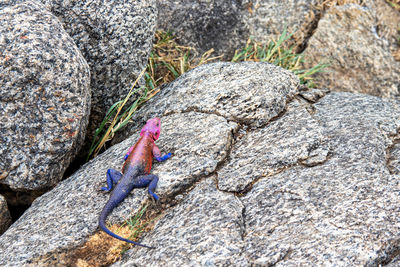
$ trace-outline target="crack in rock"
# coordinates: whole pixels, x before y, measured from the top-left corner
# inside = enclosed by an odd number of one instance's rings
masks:
[[[399,175],[400,173],[400,134],[391,137],[392,143],[386,150],[386,157],[387,159],[386,164],[390,174],[395,175]]]
[[[256,177],[268,176],[278,170],[293,166],[297,164],[299,160],[307,165],[314,166],[325,161],[328,154],[329,148],[319,125],[298,101],[293,101],[289,103],[288,110],[284,115],[277,120],[273,121],[264,128],[255,130],[250,132],[239,141],[234,144],[230,157],[230,161],[222,169],[218,171],[218,185],[221,190],[233,192],[238,192],[242,191],[253,182]]]
[[[213,179],[207,179],[202,182],[191,191],[182,202],[169,211],[165,216],[158,221],[154,231],[145,238],[143,242],[151,243],[157,246],[155,253],[148,253],[148,250],[140,248],[134,248],[127,252],[121,261],[112,266],[131,266],[135,265],[144,266],[148,266],[155,262],[160,265],[173,263],[180,266],[190,265],[196,263],[203,266],[210,265],[228,264],[232,265],[245,264],[246,260],[241,254],[243,244],[241,235],[242,229],[241,225],[243,221],[242,214],[243,207],[240,201],[232,194],[222,192],[216,189]]]

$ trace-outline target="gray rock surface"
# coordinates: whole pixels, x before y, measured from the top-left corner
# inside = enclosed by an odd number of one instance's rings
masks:
[[[395,142],[393,146],[388,149],[388,167],[389,171],[393,174],[400,175],[400,144],[398,139],[393,142]]]
[[[224,54],[226,58],[230,58],[234,54],[235,50],[244,47],[247,40],[250,36],[259,41],[265,42],[280,35],[285,26],[294,31],[301,28],[302,24],[307,21],[306,16],[315,8],[314,5],[319,1],[313,0],[300,0],[281,1],[277,0],[237,1],[232,0],[228,1],[216,0],[209,1],[203,0],[190,1],[158,0],[158,10],[159,15],[157,28],[165,30],[172,30],[178,38],[181,44],[191,46],[196,48],[200,54],[214,47],[216,55]]]
[[[232,194],[221,192],[217,190],[213,177],[209,177],[208,179],[198,184],[184,199],[181,203],[170,211],[157,223],[157,227],[152,234],[152,244],[156,245],[157,249],[152,254],[145,250],[136,252],[142,256],[141,258],[133,258],[129,255],[112,266],[150,266],[155,264],[159,265],[173,266],[219,266],[223,265],[238,266],[245,264],[246,260],[242,253],[243,247],[242,237],[243,227],[243,216],[242,211],[244,207],[239,199]],[[171,225],[171,221],[177,222]]]
[[[302,28],[306,24],[311,23],[311,17],[309,17],[317,8],[318,0],[290,0],[286,1],[274,0],[246,0],[241,4],[248,9],[243,12],[243,20],[248,28],[251,35],[256,41],[266,43],[273,38],[277,40],[277,37],[283,32],[286,27],[289,32],[293,33]],[[303,40],[297,40],[301,42]]]
[[[340,93],[331,93],[314,106],[316,110],[314,117],[320,124],[329,140],[332,150],[329,160],[324,163],[311,168],[297,166],[272,177],[260,180],[242,200],[246,208],[246,251],[252,261],[267,265],[274,263],[279,259],[278,266],[312,265],[365,266],[372,266],[387,262],[396,252],[388,253],[395,245],[400,228],[398,204],[400,197],[398,193],[399,177],[390,175],[386,165],[385,150],[391,143],[392,135],[397,134],[399,127],[400,106],[396,103],[383,101],[373,97]]]
[[[364,5],[369,8],[373,12],[375,19],[377,34],[382,38],[388,40],[394,50],[398,45],[398,33],[400,21],[400,14],[397,10],[390,6],[388,2],[384,0],[364,0]]]
[[[156,116],[160,116],[172,113],[194,111],[222,116],[228,119],[254,127],[265,125],[270,120],[278,116],[285,110],[287,102],[293,97],[299,85],[299,81],[293,73],[271,64],[254,62],[232,63],[221,62],[201,66],[186,73],[170,84],[148,102],[146,110],[139,110],[132,119],[140,125],[144,124],[146,120]],[[117,133],[114,142],[121,141],[139,129],[135,127],[127,128],[121,133]]]
[[[397,256],[391,261],[387,264],[385,265],[388,267],[395,267],[400,265],[400,255]]]
[[[308,165],[317,164],[325,161],[330,148],[326,145],[327,139],[322,135],[322,130],[317,121],[296,101],[292,101],[289,105],[288,109],[284,115],[278,119],[271,122],[265,127],[250,132],[235,142],[230,155],[230,160],[228,164],[224,165],[222,169],[218,171],[218,185],[220,190],[240,192],[248,186],[256,179],[263,177],[269,177],[285,169],[301,163],[308,163]],[[262,168],[254,167],[256,166],[262,166]],[[317,159],[313,161],[312,158]]]
[[[0,182],[7,185],[14,190],[33,190],[53,186],[61,179],[64,171],[79,149],[84,139],[90,109],[89,67],[72,40],[64,30],[57,18],[50,13],[39,3],[29,1],[13,5],[7,5],[3,2],[0,7],[0,22],[2,26],[0,30],[0,91],[0,112],[2,116],[0,123]]]
[[[153,229],[141,239],[141,243],[158,246],[151,254],[147,249],[135,247],[126,252],[116,266],[192,265],[287,266],[307,265],[372,266],[389,263],[396,264],[399,251],[400,213],[398,209],[400,178],[389,171],[388,160],[400,136],[400,106],[397,102],[367,95],[313,90],[301,92],[302,97],[296,95],[298,85],[290,73],[267,64],[213,64],[191,71],[168,86],[139,112],[144,120],[158,114],[162,120],[162,133],[157,143],[163,152],[173,152],[173,157],[160,164],[155,164],[153,172],[160,177],[157,193],[166,205]],[[97,217],[108,196],[97,189],[104,184],[106,168],[119,168],[123,162],[122,158],[128,148],[137,138],[138,126],[129,129],[136,134],[111,148],[84,166],[75,174],[35,201],[30,209],[0,237],[0,265],[18,266],[30,263],[37,265],[75,264],[68,261],[70,252],[79,247],[97,230]],[[146,199],[146,189],[136,189],[113,213],[109,221],[119,222],[140,206],[140,202]],[[246,75],[245,67],[268,75]],[[247,92],[254,96],[244,102],[241,97]],[[234,116],[240,107],[243,116]],[[216,93],[225,95],[222,103]],[[272,117],[270,110],[280,110]]]
[[[7,203],[5,199],[1,194],[0,196],[0,235],[7,230],[7,229],[11,224],[11,217],[8,208]]]
[[[319,85],[334,90],[366,93],[376,96],[387,97],[399,96],[400,80],[400,63],[395,60],[391,53],[391,44],[389,40],[393,39],[392,29],[381,25],[385,21],[379,18],[386,17],[392,13],[382,12],[380,8],[376,10],[376,5],[370,5],[370,7],[364,7],[354,4],[349,4],[342,6],[334,6],[327,11],[319,22],[316,31],[310,39],[304,55],[309,59],[305,67],[310,67],[320,62],[329,60],[331,64],[329,68],[329,72],[319,73],[316,77]],[[400,20],[400,14],[392,14],[394,20]],[[387,4],[380,2],[380,6]]]
[[[245,223],[248,219],[246,209],[241,200],[232,194],[224,193],[216,189],[213,181],[215,177],[210,177],[198,185],[191,191],[179,205],[174,208],[159,221],[155,230],[151,237],[155,244],[160,244],[158,249],[154,253],[150,254],[140,249],[130,251],[121,261],[112,266],[150,266],[156,263],[161,265],[194,266],[218,266],[222,265],[239,266],[250,266],[245,248],[247,231]],[[263,244],[266,240],[258,241],[258,246]],[[265,237],[267,233],[260,233],[260,238]],[[134,258],[140,254],[141,258]],[[171,225],[171,221],[177,222]]]
[[[84,56],[90,67],[91,75],[92,102],[91,113],[91,127],[98,127],[98,123],[102,120],[107,110],[116,102],[126,96],[136,78],[146,66],[155,30],[157,11],[155,0],[118,1],[106,0],[86,1],[40,0],[51,12],[57,16]]]

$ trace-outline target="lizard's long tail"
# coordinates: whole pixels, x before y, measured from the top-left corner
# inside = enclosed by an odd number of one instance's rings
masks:
[[[109,214],[111,209],[111,204],[110,206],[108,202],[103,209],[99,218],[99,225],[102,230],[111,236],[117,239],[133,244],[147,248],[152,249],[156,248],[133,241],[124,238],[115,234],[108,229],[105,224],[106,219],[108,214]]]

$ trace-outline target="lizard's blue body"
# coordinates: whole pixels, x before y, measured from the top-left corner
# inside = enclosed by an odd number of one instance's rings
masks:
[[[149,174],[152,166],[153,157],[158,161],[162,161],[171,157],[170,153],[162,157],[158,148],[153,141],[157,140],[160,134],[160,118],[153,118],[148,121],[141,131],[140,136],[141,136],[134,146],[131,147],[124,159],[126,160],[122,169],[122,173],[113,169],[109,169],[107,172],[107,187],[103,187],[102,190],[106,191],[110,191],[115,183],[116,184],[107,203],[105,205],[99,217],[99,225],[102,230],[113,237],[130,243],[148,248],[154,248],[121,237],[113,233],[106,227],[105,222],[107,217],[115,207],[119,205],[130,192],[134,188],[148,187],[149,194],[156,200],[160,199],[154,192],[159,178],[155,175]]]

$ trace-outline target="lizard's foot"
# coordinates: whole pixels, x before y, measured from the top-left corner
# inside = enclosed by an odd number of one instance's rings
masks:
[[[152,197],[155,201],[158,201],[159,199],[159,197],[153,192],[149,192]]]
[[[161,157],[156,157],[156,160],[160,162],[164,161],[170,158],[171,157],[171,153],[169,153]]]
[[[102,187],[101,190],[108,192],[112,190],[114,184],[116,184],[122,176],[122,175],[119,171],[112,169],[108,169],[107,172],[107,187]]]

